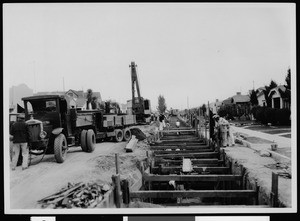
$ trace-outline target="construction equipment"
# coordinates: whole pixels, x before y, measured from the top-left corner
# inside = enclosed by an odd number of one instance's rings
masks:
[[[150,106],[150,100],[146,99],[143,98],[140,93],[139,83],[138,80],[136,68],[138,66],[134,63],[136,62],[131,62],[131,65],[128,66],[131,68],[131,72],[132,92],[132,100],[129,100],[127,103],[129,108],[132,108],[132,114],[136,115],[137,124],[138,123],[146,123],[150,122],[150,120],[146,118],[149,118],[151,113]],[[137,97],[135,97],[135,87],[137,91]]]
[[[129,127],[136,124],[135,115],[120,115],[116,113],[106,113],[102,110],[78,110],[70,105],[70,101],[68,97],[63,95],[41,95],[22,98],[24,102],[25,112],[25,119],[28,125],[30,133],[30,139],[29,143],[30,153],[38,155],[43,154],[54,153],[56,161],[60,163],[64,162],[69,147],[72,146],[81,145],[82,150],[86,152],[92,152],[95,147],[96,139],[114,138],[115,142],[128,141],[131,139],[131,132]]]

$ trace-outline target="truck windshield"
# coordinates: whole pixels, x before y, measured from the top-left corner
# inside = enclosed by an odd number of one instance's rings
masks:
[[[33,101],[28,101],[26,102],[27,106],[28,113],[37,112],[56,112],[57,108],[57,105],[56,100],[31,100]]]

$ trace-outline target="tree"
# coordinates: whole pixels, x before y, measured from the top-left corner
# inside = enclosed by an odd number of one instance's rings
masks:
[[[291,71],[290,67],[287,71],[287,75],[285,79],[286,84],[285,87],[290,90],[291,88],[291,78],[290,80],[291,76]]]
[[[86,105],[86,109],[89,110],[89,104],[92,102],[93,98],[93,93],[92,89],[88,89],[87,91],[86,98],[87,100]]]
[[[201,109],[201,110],[203,114],[204,117],[207,109],[205,104],[203,104],[200,109]]]
[[[250,102],[252,106],[258,105],[258,103],[257,94],[255,90],[252,90],[250,94]]]
[[[277,87],[277,83],[274,81],[272,79],[269,85],[270,86],[265,86],[265,90],[263,91],[264,93],[267,106],[267,107],[271,107],[272,105],[272,99],[271,99],[273,94],[269,94],[272,89]]]
[[[285,80],[286,84],[284,85],[285,89],[286,90],[282,90],[279,88],[278,90],[280,94],[280,96],[284,99],[290,104],[291,102],[291,87],[290,76],[291,72],[290,67],[287,71],[287,74]]]
[[[158,100],[158,105],[157,109],[160,113],[164,113],[165,112],[167,108],[164,96],[163,95],[159,95]]]

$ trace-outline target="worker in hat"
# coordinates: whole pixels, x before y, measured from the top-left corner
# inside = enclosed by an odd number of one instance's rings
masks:
[[[12,166],[12,170],[15,170],[18,160],[21,149],[22,151],[22,155],[23,159],[22,164],[22,168],[23,170],[28,168],[29,148],[28,150],[29,132],[28,127],[24,120],[25,120],[25,116],[21,114],[17,117],[17,121],[12,125],[11,129],[10,134],[13,138],[12,137],[13,145],[13,149]]]
[[[221,143],[220,145],[224,147],[226,147],[228,144],[228,138],[227,140],[228,135],[226,134],[228,134],[228,130],[229,122],[225,119],[224,118],[219,116],[220,115],[215,115],[215,118],[214,116],[216,123],[217,127],[219,128],[220,136],[219,136],[221,139]]]

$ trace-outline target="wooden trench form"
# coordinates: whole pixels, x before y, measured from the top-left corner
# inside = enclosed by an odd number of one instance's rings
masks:
[[[236,205],[270,207],[278,207],[278,176],[274,173],[272,177],[272,192],[270,196],[270,205],[260,204],[259,199],[259,187],[256,181],[253,186],[248,180],[245,172],[245,168],[241,165],[238,173],[232,174],[232,162],[227,161],[225,151],[218,148],[214,149],[210,147],[206,141],[196,136],[188,141],[174,138],[170,140],[167,134],[159,144],[152,145],[150,151],[147,151],[146,160],[139,163],[139,169],[143,175],[140,183],[136,183],[134,187],[129,185],[129,180],[120,180],[118,161],[118,156],[116,153],[116,160],[117,174],[113,176],[114,196],[115,206],[118,208],[127,207],[133,199],[152,203],[154,199],[164,199],[201,198],[212,199],[209,203],[204,205]],[[214,189],[185,189],[181,187],[174,190],[158,189],[167,185],[170,180],[180,183],[186,183],[199,184],[207,182],[210,186],[213,182]],[[182,165],[183,159],[190,159],[193,166],[191,173],[182,173],[183,166]],[[188,203],[172,203],[164,205],[175,206],[181,206],[191,205]],[[217,204],[213,200],[218,200]],[[194,130],[190,133],[195,134]],[[186,136],[187,130],[185,130],[185,136]]]
[[[146,162],[141,162],[139,168],[142,174],[142,188],[138,190],[132,190],[126,180],[121,181],[122,189],[123,203],[128,205],[132,200],[136,199],[152,203],[154,199],[168,199],[173,198],[177,199],[188,198],[211,198],[210,204],[203,205],[215,205],[212,200],[217,199],[221,205],[242,205],[249,206],[254,205],[259,206],[259,187],[256,182],[250,189],[246,189],[248,183],[244,168],[240,165],[240,170],[238,174],[231,174],[231,165],[226,159],[226,155],[224,150],[210,148],[208,143],[196,136],[188,141],[174,138],[171,141],[167,135],[161,139],[162,143],[151,146],[151,155],[147,150],[147,157]],[[167,183],[171,180],[180,183],[209,183],[214,183],[214,189],[188,189],[178,188],[174,190],[159,189],[158,187],[164,187],[168,185]],[[183,159],[190,159],[194,168],[190,173],[182,173],[182,165]],[[275,207],[278,200],[278,194],[276,191],[276,183],[273,188],[271,205],[266,206]],[[189,204],[174,203],[167,205],[174,206],[182,205],[184,206]],[[243,199],[242,204],[238,204],[239,199]],[[194,130],[190,133],[195,134]],[[186,136],[187,130],[185,130],[185,136]],[[261,205],[263,208],[267,205]]]

